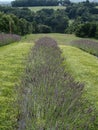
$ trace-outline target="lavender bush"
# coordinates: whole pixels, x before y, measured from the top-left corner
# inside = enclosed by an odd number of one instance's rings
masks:
[[[18,123],[18,130],[91,130],[88,128],[93,127],[93,122],[95,118],[92,106],[88,106],[90,104],[83,100],[81,96],[83,91],[84,85],[74,82],[73,78],[66,73],[65,74],[64,68],[66,68],[62,65],[63,61],[63,60],[61,56],[61,52],[57,44],[53,39],[46,37],[45,37],[38,40],[35,45],[32,49],[27,61],[27,65],[26,69],[25,74],[22,79],[21,84],[17,89],[18,103],[18,110],[19,110],[17,119]]]
[[[96,56],[98,56],[98,42],[96,42],[91,40],[85,39],[87,40],[83,39],[81,40],[77,40],[72,42],[71,45],[75,46],[87,52]]]
[[[21,38],[20,36],[13,34],[0,34],[0,46],[7,45],[7,44],[19,41]]]

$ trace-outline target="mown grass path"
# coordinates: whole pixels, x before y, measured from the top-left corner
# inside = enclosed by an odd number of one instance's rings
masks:
[[[14,104],[15,98],[15,93],[14,88],[15,84],[18,84],[20,80],[20,76],[21,76],[23,71],[25,67],[24,61],[26,56],[28,53],[32,44],[25,43],[19,42],[20,43],[15,43],[1,47],[0,48],[0,130],[13,130],[14,125],[15,127],[16,115],[17,115]]]
[[[87,53],[77,48],[69,46],[62,46],[64,45],[60,46],[60,49],[61,47],[63,53],[62,55],[66,60],[65,62],[64,60],[64,65],[66,65],[67,69],[67,71],[71,73],[76,80],[76,81],[83,82],[85,85],[85,98],[89,99],[89,101],[93,102],[98,111],[98,58]]]

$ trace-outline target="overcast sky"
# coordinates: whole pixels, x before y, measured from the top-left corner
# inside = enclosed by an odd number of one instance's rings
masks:
[[[9,2],[14,0],[0,0],[0,2],[2,1],[5,2],[3,1],[8,1]]]

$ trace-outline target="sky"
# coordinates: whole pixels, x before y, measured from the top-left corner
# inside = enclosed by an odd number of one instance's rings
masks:
[[[14,0],[0,0],[0,2],[3,1],[4,2],[8,1],[9,2]]]

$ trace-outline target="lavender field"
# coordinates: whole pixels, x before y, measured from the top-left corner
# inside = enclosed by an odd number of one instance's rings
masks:
[[[82,39],[80,40],[76,40],[71,42],[71,45],[74,46],[75,46],[87,52],[96,56],[98,56],[98,42],[92,40],[86,39]]]
[[[0,46],[6,45],[11,43],[20,41],[21,37],[17,35],[13,34],[0,34]]]
[[[97,102],[98,96],[98,59],[94,56],[78,48],[70,46],[70,42],[74,40],[79,39],[73,35],[55,34],[46,34],[46,36],[42,34],[32,34],[23,37],[23,39],[18,42],[3,46],[0,47],[0,83],[1,87],[0,100],[1,105],[0,108],[0,130],[52,130],[50,129],[57,130],[97,130],[98,126],[98,106]],[[58,43],[57,41],[53,39],[57,39]]]
[[[53,129],[54,130],[85,130],[96,127],[94,125],[95,118],[96,119],[94,107],[89,101],[83,99],[82,96],[84,89],[84,85],[74,81],[74,80],[69,74],[65,72],[65,66],[61,65],[63,64],[63,59],[61,55],[61,51],[56,42],[56,41],[50,38],[46,37],[39,39],[31,50],[30,54],[27,61],[27,65],[26,67],[25,74],[22,79],[21,83],[18,87],[17,91],[18,99],[19,110],[18,117],[18,130],[49,130]]]

